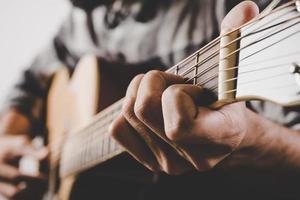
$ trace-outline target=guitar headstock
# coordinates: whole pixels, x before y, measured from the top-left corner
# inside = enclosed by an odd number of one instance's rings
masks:
[[[219,101],[255,100],[254,99],[271,101],[284,106],[291,106],[300,104],[300,1],[291,1],[290,3],[276,10],[256,21],[240,29],[238,36],[230,35],[236,39],[240,38],[236,48],[232,47],[238,52],[235,57],[221,54],[219,82]],[[236,66],[227,66],[231,59],[235,59]]]

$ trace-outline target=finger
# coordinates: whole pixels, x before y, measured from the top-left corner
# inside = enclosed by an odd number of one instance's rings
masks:
[[[166,136],[171,140],[177,142],[181,142],[198,144],[206,142],[220,143],[225,141],[223,137],[227,134],[226,130],[225,130],[220,127],[228,127],[228,120],[224,119],[225,115],[222,111],[222,109],[227,109],[226,106],[218,111],[212,110],[208,108],[202,107],[198,107],[202,100],[202,96],[205,96],[204,90],[197,86],[189,85],[173,85],[166,90],[163,94],[162,101],[163,113]]]
[[[18,168],[5,164],[0,164],[0,180],[8,181],[12,182],[16,182],[21,175],[18,169]]]
[[[142,122],[136,116],[134,111],[134,107],[137,95],[138,90],[140,83],[144,77],[140,76],[134,79],[129,86],[127,92],[123,108],[123,114],[127,120],[140,136],[144,140],[151,150],[157,159],[161,169],[166,172],[172,174],[177,174],[187,170],[188,167],[190,167],[188,163],[182,158],[178,155],[176,151],[160,138]]]
[[[15,155],[19,155],[18,154],[23,156],[27,155],[25,156],[31,156],[38,160],[42,161],[42,160],[46,159],[49,154],[49,151],[47,147],[45,147],[38,149],[38,150],[31,147],[32,146],[28,146],[22,149],[17,149],[13,150],[13,152]]]
[[[21,181],[42,180],[48,179],[47,178],[47,176],[43,174],[40,173],[35,176],[27,175],[21,173],[18,168],[10,165],[5,164],[1,164],[0,167],[0,180],[8,181],[14,183]]]
[[[200,97],[203,90],[199,87],[191,85],[173,85],[168,88],[163,94],[162,99],[162,105],[164,121],[165,129],[166,136],[172,141],[176,142],[180,147],[185,157],[197,170],[201,171],[206,170],[209,168],[207,163],[202,155],[201,148],[199,148],[199,145],[195,145],[195,141],[199,143],[199,137],[194,137],[193,132],[194,122],[198,114],[198,108],[196,104],[200,102]]]
[[[164,136],[164,131],[162,111],[161,102],[162,95],[165,89],[170,85],[177,83],[182,83],[185,81],[181,77],[171,74],[158,71],[149,71],[145,76],[141,82],[138,91],[134,108],[135,113],[139,120],[149,127],[154,132],[160,135],[160,136]]]
[[[0,182],[0,194],[1,194],[8,199],[11,199],[15,196],[20,192],[26,188],[26,184],[23,183],[18,185],[14,185],[6,183]]]
[[[3,136],[0,140],[2,140],[5,151],[3,154],[5,156],[1,159],[8,160],[13,160],[23,156],[26,152],[25,150],[30,148],[30,140],[25,136]]]
[[[1,146],[4,146],[10,149],[16,149],[14,148],[24,147],[30,145],[30,141],[28,137],[23,135],[17,136],[10,136],[2,135],[4,136],[0,136],[0,142]]]
[[[149,169],[153,171],[159,171],[159,166],[156,159],[153,154],[144,141],[140,138],[136,132],[126,120],[123,116],[119,116],[110,127],[109,131],[114,139],[121,145],[137,160]]]
[[[189,85],[173,85],[166,90],[163,95],[162,101],[166,134],[169,139],[179,144],[186,157],[194,166],[197,170],[206,170],[213,167],[229,153],[230,153],[241,140],[240,138],[235,138],[240,134],[230,135],[227,130],[228,125],[228,120],[224,119],[224,114],[218,111],[212,110],[208,108],[196,106],[201,102],[201,96],[203,96],[203,90],[197,86]],[[233,125],[231,129],[234,129]]]
[[[165,90],[162,96],[162,106],[164,125],[164,129],[167,137],[171,140],[175,142],[184,141],[189,139],[190,135],[190,130],[193,126],[194,121],[197,116],[198,112],[198,108],[196,103],[200,101],[199,98],[202,91],[200,87],[189,85],[178,84],[171,86]]]
[[[243,24],[246,23],[252,19],[256,16],[257,16],[259,12],[259,8],[258,7],[254,2],[250,1],[244,1],[233,8],[226,16],[223,20],[221,26],[221,32],[224,33],[225,33],[236,28],[237,28]]]

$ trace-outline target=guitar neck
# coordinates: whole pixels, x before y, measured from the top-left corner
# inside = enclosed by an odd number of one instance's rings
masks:
[[[266,15],[263,15],[235,30],[221,36],[168,70],[166,72],[181,76],[186,79],[186,83],[197,85],[209,89],[218,99],[216,106],[219,106],[239,100],[262,99],[268,99],[280,103],[299,102],[300,100],[298,89],[300,84],[300,73],[298,73],[295,81],[294,75],[288,72],[289,67],[292,66],[300,71],[299,53],[300,29],[300,5],[299,1],[292,1]],[[91,123],[76,133],[72,133],[67,139],[62,153],[60,173],[62,177],[78,173],[108,160],[124,152],[124,149],[120,146],[110,137],[108,129],[110,125],[119,114],[121,110],[123,101],[122,99],[98,114]],[[267,93],[263,89],[264,86],[274,86],[274,82],[280,84],[274,89],[279,88],[281,83],[287,83],[289,88]],[[250,70],[246,67],[254,64],[256,68]],[[257,62],[259,60],[266,61],[267,58],[271,61],[269,63]],[[280,63],[274,58],[282,58],[286,58]],[[281,49],[285,49],[289,52],[282,52]],[[281,102],[282,96],[286,97]],[[290,54],[286,57],[282,54]]]

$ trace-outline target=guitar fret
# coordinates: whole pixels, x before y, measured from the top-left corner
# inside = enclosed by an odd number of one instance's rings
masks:
[[[100,147],[101,145],[101,153],[98,155],[101,155],[103,158],[104,152],[104,143],[105,139],[102,138],[100,145],[101,143]]]
[[[110,147],[110,152],[113,152],[114,151],[116,147],[115,142],[110,139],[109,137],[109,140],[111,140]]]
[[[194,70],[194,75],[193,84],[196,85],[197,83],[197,79],[198,69],[199,57],[199,53],[197,53],[196,57],[195,61],[196,59]]]
[[[175,75],[180,75],[178,74],[179,72],[179,65],[176,65],[175,70]]]
[[[103,141],[103,154],[106,155],[109,153],[108,145],[108,141],[110,141],[105,139]]]

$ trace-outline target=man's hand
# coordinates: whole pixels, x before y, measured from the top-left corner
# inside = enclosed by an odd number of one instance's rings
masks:
[[[26,119],[20,114],[15,111],[10,111],[2,117],[0,124],[1,131],[0,138],[0,196],[4,196],[8,199],[36,199],[39,194],[45,186],[46,180],[45,176],[41,174],[32,175],[24,174],[19,170],[19,162],[22,157],[27,156],[31,156],[35,158],[40,161],[45,160],[47,154],[47,150],[43,148],[44,149],[37,150],[33,147],[26,133],[28,129]]]
[[[130,152],[134,157],[151,170],[156,171],[163,171],[170,174],[181,174],[192,169],[203,170],[210,169],[243,146],[247,146],[252,142],[253,136],[249,136],[254,130],[256,126],[257,118],[254,113],[247,109],[243,103],[238,103],[225,106],[218,110],[213,110],[203,106],[203,89],[196,86],[183,84],[184,80],[181,77],[166,73],[157,71],[151,71],[149,73],[135,77],[128,88],[122,114],[114,123],[111,128],[111,132],[114,138]],[[258,14],[258,9],[256,5],[249,0],[240,4],[236,7],[227,15],[222,24],[222,31],[228,31],[245,23],[254,17]]]

